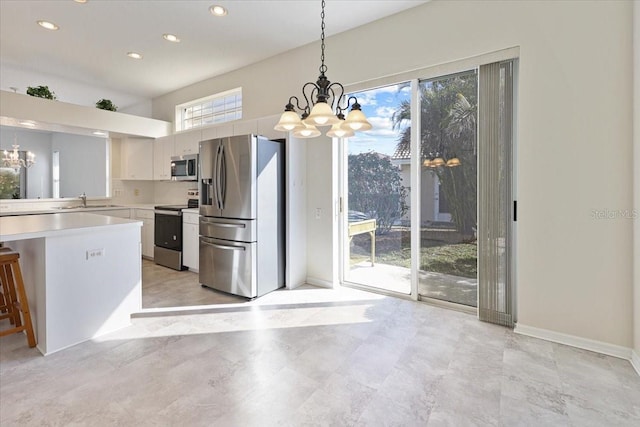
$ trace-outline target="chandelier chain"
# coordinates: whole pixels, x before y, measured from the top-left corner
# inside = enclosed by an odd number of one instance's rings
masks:
[[[325,58],[325,0],[322,0],[321,5],[322,10],[321,13],[321,65],[319,69],[320,73],[323,74],[328,70],[324,62]]]

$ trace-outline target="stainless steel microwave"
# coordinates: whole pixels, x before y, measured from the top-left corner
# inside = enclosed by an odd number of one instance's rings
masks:
[[[191,155],[175,156],[171,157],[171,180],[178,181],[198,181],[198,154]]]

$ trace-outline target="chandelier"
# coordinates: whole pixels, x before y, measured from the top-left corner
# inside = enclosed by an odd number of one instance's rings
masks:
[[[321,25],[321,64],[319,68],[320,74],[317,81],[305,83],[302,88],[302,94],[306,104],[301,107],[299,97],[291,96],[278,123],[273,129],[288,132],[292,131],[294,136],[298,138],[313,138],[322,134],[316,126],[332,126],[326,134],[330,137],[348,137],[353,136],[355,131],[365,131],[373,128],[367,120],[356,97],[350,96],[345,100],[343,85],[338,82],[330,82],[325,74],[327,70],[325,63],[325,0],[322,0]],[[344,112],[350,107],[352,107],[345,119]],[[297,114],[296,109],[301,112],[301,116]]]
[[[423,161],[423,166],[428,167],[434,169],[440,167],[453,167],[460,166],[461,162],[459,158],[455,155],[450,159],[446,160],[438,153],[435,154],[429,153],[429,156]]]
[[[20,157],[19,146],[17,143],[17,136],[14,135],[14,143],[12,146],[13,150],[11,151],[4,150],[3,155],[2,161],[4,166],[12,168],[17,172],[21,167],[27,168],[32,166],[35,162],[35,154],[30,151],[26,153],[26,160],[21,158]]]

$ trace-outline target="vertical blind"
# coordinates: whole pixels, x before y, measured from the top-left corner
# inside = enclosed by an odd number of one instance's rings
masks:
[[[502,325],[513,327],[513,289],[511,273],[511,220],[512,193],[511,182],[513,123],[513,60],[480,66],[479,72],[478,127],[479,142],[478,193],[478,264],[479,268],[478,293],[478,313],[480,320]]]

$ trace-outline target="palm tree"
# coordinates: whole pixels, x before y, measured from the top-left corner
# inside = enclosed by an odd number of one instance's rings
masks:
[[[477,80],[475,72],[448,78],[421,83],[419,88],[421,117],[420,141],[421,161],[438,156],[448,159],[458,157],[463,165],[453,168],[441,167],[428,169],[437,175],[451,211],[453,221],[461,233],[471,236],[476,223],[476,118],[477,112],[476,103]],[[411,106],[409,101],[403,101],[392,117],[394,128],[399,130],[411,117]],[[405,126],[401,133],[396,148],[410,153],[411,126]]]

